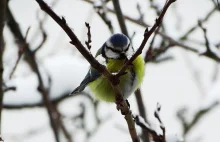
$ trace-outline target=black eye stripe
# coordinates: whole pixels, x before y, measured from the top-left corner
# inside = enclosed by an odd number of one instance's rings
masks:
[[[111,50],[112,51],[117,53],[121,53],[121,51],[114,49],[106,45],[106,48]]]

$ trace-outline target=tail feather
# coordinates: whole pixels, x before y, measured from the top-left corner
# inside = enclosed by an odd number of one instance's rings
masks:
[[[81,85],[79,86],[75,89],[74,89],[70,95],[75,95],[81,92],[85,89],[86,86]]]
[[[92,70],[90,69],[87,74],[83,80],[80,84],[80,86],[78,86],[75,90],[74,89],[70,95],[74,95],[79,93],[82,92],[89,83],[97,79],[101,74],[95,70]]]

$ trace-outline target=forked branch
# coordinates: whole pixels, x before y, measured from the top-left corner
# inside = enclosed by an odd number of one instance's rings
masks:
[[[119,85],[119,77],[124,74],[125,70],[128,68],[138,55],[140,55],[145,45],[149,38],[161,23],[164,16],[168,8],[172,3],[176,1],[177,0],[172,0],[166,1],[166,3],[160,15],[156,20],[155,24],[154,25],[150,30],[149,32],[147,29],[144,35],[144,38],[139,48],[135,53],[123,66],[119,72],[115,75],[111,74],[106,68],[105,66],[100,64],[88,51],[81,43],[79,40],[68,25],[67,25],[66,21],[63,17],[61,18],[42,0],[36,0],[43,11],[44,11],[54,19],[66,33],[69,37],[71,39],[70,43],[74,45],[84,57],[91,65],[94,68],[101,73],[108,79],[112,86],[114,90],[116,97],[116,103],[118,107],[125,116],[127,122],[131,137],[133,141],[134,142],[138,142],[140,141],[137,135],[134,125],[134,123],[131,112],[126,102],[123,98]]]

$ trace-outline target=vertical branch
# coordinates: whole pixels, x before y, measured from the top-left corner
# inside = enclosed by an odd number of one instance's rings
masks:
[[[129,37],[127,28],[126,26],[124,17],[122,12],[121,9],[120,5],[119,0],[113,0],[114,9],[115,9],[117,17],[122,33],[126,35],[128,37]],[[146,118],[145,107],[142,99],[142,95],[140,89],[138,89],[135,91],[135,95],[137,102],[140,115],[145,119],[146,122]],[[147,132],[148,131],[142,130],[142,132],[141,136],[144,142],[149,142],[150,140],[149,141],[149,136]]]
[[[6,0],[0,0],[0,136],[1,134],[1,125],[2,127],[1,123],[2,125],[1,121],[2,115],[3,99],[3,59],[4,43],[3,32],[5,21],[6,5]]]
[[[120,7],[119,0],[112,0],[114,6],[115,12],[116,10],[116,15],[121,29],[122,33],[129,37],[128,34],[128,33],[125,22],[122,12]]]
[[[127,36],[128,37],[129,37],[127,29],[124,18],[123,13],[122,13],[120,5],[119,0],[112,0],[114,8],[115,9],[117,18],[120,26],[121,32]],[[136,130],[135,129],[134,120],[132,118],[128,117],[125,115],[125,118],[128,123],[133,124],[134,125],[128,125],[130,134],[131,136],[133,135],[137,135],[135,134],[133,134],[133,131],[131,131],[132,129]],[[140,141],[138,140],[134,140],[133,138],[133,141]],[[135,130],[134,132],[135,133],[136,133]],[[148,142],[147,140],[146,142]],[[131,114],[131,111],[130,112]]]
[[[138,108],[140,115],[145,121],[146,122],[147,122],[147,118],[145,106],[143,102],[142,94],[140,88],[138,88],[135,92],[135,97],[137,102]],[[142,130],[141,138],[143,139],[143,142],[150,142],[150,140],[149,135],[147,130],[143,129]]]
[[[27,62],[31,68],[36,74],[39,82],[39,89],[43,99],[45,105],[49,116],[51,126],[56,140],[56,142],[59,142],[58,129],[57,121],[58,123],[59,119],[58,121],[58,115],[54,109],[54,108],[48,97],[48,92],[45,87],[43,82],[42,77],[39,71],[39,70],[34,54],[30,49],[29,44],[28,44],[23,36],[19,26],[10,10],[10,9],[7,3],[7,24],[12,33],[16,40],[19,48],[24,48],[24,53]]]
[[[147,122],[147,118],[145,106],[143,102],[141,91],[142,90],[138,89],[135,91],[135,94],[136,98],[139,111],[141,117]]]

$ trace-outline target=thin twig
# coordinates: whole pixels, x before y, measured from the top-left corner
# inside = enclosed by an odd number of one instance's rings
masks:
[[[37,19],[41,22],[39,25],[40,26],[36,28],[32,35],[34,36],[30,37],[29,42],[31,43],[35,42],[35,41],[39,35],[40,34],[41,34],[39,31],[40,28],[41,30],[40,24],[44,25],[47,21],[48,17],[47,13],[46,15],[45,13],[41,19],[40,17],[40,13],[39,15],[40,11],[41,10],[38,10],[36,15]],[[50,7],[54,7],[61,1],[59,0],[54,0],[50,3]]]
[[[67,139],[68,142],[73,142],[72,138],[65,126],[61,118],[61,115],[56,105],[55,108],[55,109],[58,115],[60,121],[58,122],[60,126],[60,127],[62,130],[64,134]]]
[[[150,126],[146,121],[144,121],[142,117],[137,115],[136,117],[135,115],[135,121],[137,125],[141,127],[141,128],[146,130],[150,133],[152,137],[154,142],[166,142],[166,137],[165,135],[166,131],[161,119],[159,115],[159,114],[161,107],[158,103],[157,106],[157,107],[154,113],[155,117],[159,122],[160,123],[160,127],[162,130],[163,134],[161,135],[162,134],[157,134],[157,132],[152,128]]]
[[[182,48],[193,52],[199,54],[200,52],[194,48],[184,44],[180,42],[182,39],[184,41],[198,26],[197,23],[196,25],[192,27],[185,33],[181,36],[180,37],[180,41],[174,40],[174,39],[169,36],[164,34],[165,33],[159,32],[158,33],[158,34],[167,40],[171,41],[171,42],[177,46]],[[144,23],[140,23],[138,19],[135,19],[128,16],[124,15],[124,18],[129,21],[135,24],[137,24],[143,27],[150,27],[149,24]],[[216,7],[215,7],[200,21],[205,22],[213,15],[213,14],[216,10]],[[212,56],[208,55],[204,54],[206,55],[202,55],[204,56],[212,59],[218,62],[220,62],[220,59],[218,58],[215,57],[217,56]],[[114,14],[116,13],[115,11],[109,8],[108,7],[108,11]],[[84,1],[92,4],[94,3],[90,0],[82,0]]]
[[[183,135],[186,136],[195,125],[198,124],[199,121],[205,116],[206,116],[206,114],[212,110],[218,105],[219,105],[219,102],[215,102],[209,106],[205,108],[202,108],[200,109],[196,112],[195,113],[191,121],[190,122],[186,121],[185,115],[184,115],[186,111],[186,109],[181,109],[177,112],[177,116],[178,118],[181,122],[183,129]]]
[[[146,28],[146,27],[150,27],[151,26],[147,24],[143,22],[143,23],[138,20],[139,19],[134,19],[128,16],[124,15],[124,18],[129,21],[135,24],[140,25]],[[116,11],[112,9],[108,8],[106,9],[111,13],[116,14]],[[90,0],[82,0],[84,1],[91,4],[94,4],[94,2]]]
[[[6,103],[3,105],[4,109],[14,109],[12,110],[17,109],[29,108],[38,107],[44,107],[44,105],[45,107],[44,102],[39,101],[39,102],[30,103],[20,104],[16,104]],[[55,98],[49,101],[55,106],[56,105],[57,105],[63,101],[69,98],[70,97],[74,97],[75,96],[70,96],[69,93],[70,92],[65,92],[67,93],[60,94],[59,97]],[[84,92],[82,92],[82,96],[83,95],[89,96]],[[12,88],[12,92],[14,89],[15,88]]]
[[[160,25],[165,14],[168,8],[172,3],[176,1],[177,0],[169,0],[165,5],[160,15],[156,20],[155,23],[152,28],[148,31],[148,27],[145,31],[144,38],[140,46],[133,56],[126,62],[118,73],[119,75],[124,73],[128,66],[135,60],[137,56],[141,54],[144,47],[149,38],[153,33]]]
[[[159,114],[159,113],[161,109],[161,105],[158,103],[157,102],[157,107],[154,113],[154,115],[159,122],[160,123],[160,127],[163,133],[161,137],[160,135],[160,141],[162,142],[166,142],[166,136],[165,132],[166,134],[166,130]]]
[[[166,52],[171,46],[171,44],[165,45],[164,46],[162,41],[160,48],[159,49],[157,48],[153,48],[153,46],[155,39],[158,34],[158,32],[160,28],[159,26],[155,32],[155,33],[150,43],[148,50],[146,52],[144,59],[146,64],[150,62],[157,62],[157,58],[162,54]]]
[[[189,35],[194,31],[195,31],[196,28],[198,28],[198,24],[195,24],[195,26],[193,26],[178,39],[182,40],[186,40]],[[216,10],[216,7],[214,7],[214,8],[209,11],[211,12],[207,12],[209,13],[201,20],[199,21],[202,23],[206,22],[213,14]]]
[[[204,35],[205,43],[207,50],[206,52],[211,52],[210,45],[209,41],[207,37],[207,32],[206,28],[204,28],[201,21],[198,21],[199,28],[200,27],[203,31]]]
[[[16,87],[12,86],[10,87],[5,87],[3,88],[3,92],[12,91],[16,91]]]
[[[139,20],[142,24],[144,21],[144,15],[142,11],[141,10],[140,4],[138,2],[136,6],[136,7],[139,14]]]
[[[106,2],[105,1],[101,1],[102,5],[97,7],[97,6],[93,4],[95,9],[96,9],[97,13],[100,17],[105,23],[108,27],[111,33],[112,33],[113,35],[114,31],[111,21],[108,16],[107,13],[108,15],[108,11],[106,6]]]
[[[41,43],[37,46],[33,52],[33,54],[36,54],[39,49],[41,49],[42,45],[43,46],[47,39],[47,35],[46,32],[43,27],[43,23],[42,20],[38,19],[39,21],[39,28],[42,34],[42,38],[43,36]]]
[[[91,36],[90,27],[89,23],[85,23],[86,26],[88,30],[87,34],[88,40],[89,41],[85,41],[85,43],[88,49],[90,50],[91,49],[91,45],[89,44],[93,41],[91,41]]]
[[[200,95],[205,96],[206,92],[204,88],[203,83],[202,83],[200,74],[198,70],[193,63],[191,59],[188,55],[188,53],[184,53],[183,51],[184,59],[185,60],[187,67],[188,65],[188,68],[192,75],[193,80],[194,78],[195,84],[197,85],[198,91],[202,94]]]
[[[11,73],[10,74],[9,78],[12,79],[12,77],[14,73],[17,68],[19,62],[24,52],[24,45],[20,44],[18,44],[22,47],[19,47],[18,52],[18,57],[16,61],[15,66],[13,68]],[[29,27],[26,32],[25,39],[26,41],[30,28],[31,27]]]
[[[206,31],[207,32],[206,28],[204,28],[201,21],[198,22],[199,27],[203,30],[205,42],[206,49],[207,50],[203,53],[199,55],[204,55],[209,57],[219,62],[220,62],[220,58],[217,54],[216,56],[216,53],[215,53],[211,50],[209,41],[207,35]]]

